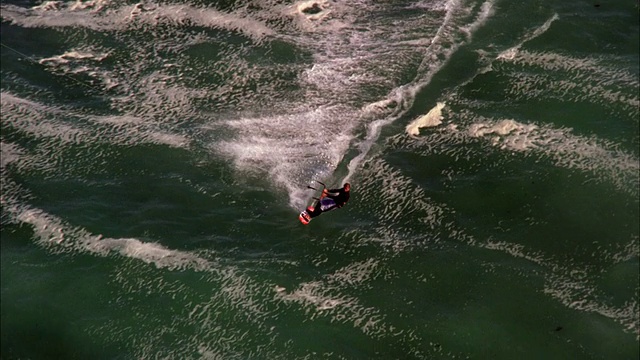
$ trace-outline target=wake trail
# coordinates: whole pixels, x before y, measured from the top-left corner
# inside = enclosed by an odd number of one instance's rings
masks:
[[[360,167],[379,137],[382,129],[398,120],[410,110],[413,105],[416,95],[430,83],[433,78],[449,61],[455,52],[462,46],[471,41],[473,35],[493,14],[494,1],[487,1],[481,6],[479,11],[475,15],[472,3],[466,6],[459,0],[451,0],[446,5],[447,11],[443,22],[433,38],[419,67],[418,74],[411,83],[395,88],[387,98],[379,103],[390,103],[395,105],[392,113],[381,119],[374,121],[366,125],[366,135],[363,141],[358,145],[358,154],[347,164],[348,174],[342,179],[341,183],[348,182]],[[465,21],[469,24],[465,26],[461,26]]]

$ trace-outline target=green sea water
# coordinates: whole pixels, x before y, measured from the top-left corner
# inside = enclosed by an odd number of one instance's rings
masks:
[[[502,0],[300,1],[2,1],[1,6],[1,302],[1,359],[636,359],[640,356],[639,89],[639,6],[637,1],[506,1]],[[302,225],[296,217],[317,195],[318,180],[336,187],[349,180],[353,189],[349,204]]]

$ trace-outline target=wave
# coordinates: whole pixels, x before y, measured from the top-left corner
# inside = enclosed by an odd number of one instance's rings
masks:
[[[157,26],[161,24],[168,24],[176,26],[187,24],[209,28],[226,30],[238,32],[256,41],[261,41],[275,32],[266,25],[243,12],[226,13],[207,7],[196,7],[189,5],[165,5],[152,2],[146,2],[133,5],[121,5],[116,2],[104,1],[72,2],[50,1],[28,9],[9,4],[1,4],[2,19],[20,27],[54,28],[79,27],[99,31],[120,31],[143,26]]]
[[[614,109],[621,108],[626,112],[626,116],[632,118],[637,117],[640,103],[637,93],[632,90],[640,86],[637,76],[626,71],[612,68],[607,64],[614,63],[620,63],[622,59],[608,57],[598,58],[577,58],[549,52],[532,52],[520,50],[505,58],[499,58],[504,64],[498,65],[500,70],[509,74],[510,80],[509,97],[514,100],[527,99],[556,99],[566,102],[586,102],[600,105],[606,108]],[[534,68],[541,68],[545,70],[543,74],[532,75],[527,72]],[[571,75],[569,79],[557,80],[555,73],[567,74]],[[528,71],[521,71],[517,68],[509,68],[506,64],[519,67],[525,65]]]
[[[35,244],[53,254],[85,254],[98,257],[121,258],[122,261],[116,261],[109,274],[110,282],[115,282],[120,286],[116,293],[127,295],[114,297],[108,302],[120,306],[140,297],[177,299],[186,305],[176,312],[183,314],[173,323],[191,327],[198,334],[197,338],[181,341],[182,345],[207,352],[204,343],[221,345],[215,349],[227,355],[237,350],[224,347],[231,344],[216,336],[236,334],[238,322],[249,324],[255,336],[274,333],[267,326],[274,303],[271,285],[254,280],[235,264],[216,257],[213,250],[203,251],[185,251],[171,248],[157,242],[133,237],[110,237],[88,231],[42,209],[29,204],[32,197],[28,191],[11,178],[14,172],[24,173],[25,167],[32,165],[41,170],[40,165],[34,164],[28,151],[15,144],[2,141],[0,148],[2,152],[0,167],[2,190],[0,201],[2,209],[2,227],[15,224],[32,230],[31,238]],[[133,333],[129,327],[121,328],[116,319],[112,319],[95,328],[89,329],[90,334],[114,341],[128,341],[138,337],[138,329]],[[140,357],[155,356],[166,339],[164,331],[153,327],[146,329],[145,345],[131,350]],[[187,285],[183,280],[197,272],[198,281],[210,284],[201,289]],[[225,329],[217,329],[226,319],[217,312],[234,313],[233,319]],[[136,315],[144,329],[146,312],[142,311]],[[211,288],[218,289],[212,293]]]
[[[39,62],[41,64],[51,63],[60,64],[66,64],[73,60],[81,60],[88,59],[100,62],[107,58],[109,54],[102,54],[89,51],[85,52],[81,50],[72,50],[64,53],[64,54],[48,58],[41,59]]]
[[[90,115],[79,113],[59,107],[51,106],[15,96],[7,92],[1,92],[1,104],[3,108],[3,125],[42,140],[52,139],[58,142],[69,144],[105,143],[116,145],[131,145],[149,143],[164,145],[179,148],[186,147],[189,143],[189,139],[179,134],[174,134],[158,129],[156,125],[141,118],[130,116],[117,116],[113,115],[103,116]]]
[[[524,45],[532,40],[537,38],[546,33],[551,27],[554,22],[560,19],[559,14],[555,13],[550,17],[541,25],[527,32],[521,37],[518,40],[517,44],[505,50],[496,49],[496,46],[487,47],[475,50],[479,57],[479,65],[474,75],[460,85],[462,87],[472,82],[479,75],[492,71],[495,63],[501,61],[508,61],[514,58],[521,50]]]
[[[539,27],[536,28],[524,35],[518,44],[504,51],[497,56],[497,59],[512,59],[522,46],[526,43],[540,36],[549,30],[552,24],[560,18],[558,14],[555,13]]]
[[[63,220],[40,209],[20,204],[2,195],[3,216],[12,216],[12,222],[30,225],[33,230],[36,243],[49,249],[54,253],[73,252],[83,252],[101,256],[108,256],[113,253],[123,256],[140,260],[144,262],[153,264],[159,268],[166,268],[171,270],[190,269],[198,271],[203,271],[211,268],[211,262],[194,254],[166,248],[160,244],[146,242],[133,238],[105,238],[101,235],[94,235],[83,229],[69,225]],[[10,181],[3,176],[3,186]]]
[[[179,270],[190,269],[198,271],[210,271],[212,267],[212,262],[192,253],[169,249],[158,243],[145,242],[134,238],[110,238],[92,234],[81,228],[73,226],[58,217],[24,203],[31,196],[28,192],[9,178],[5,171],[9,164],[16,161],[17,152],[12,146],[2,143],[2,156],[13,154],[7,162],[3,162],[2,171],[2,179],[3,193],[0,197],[2,208],[3,226],[10,223],[29,225],[32,229],[35,243],[55,253],[87,253],[104,257],[115,254],[153,264],[157,267],[172,270]]]
[[[600,140],[595,137],[590,138],[571,134],[571,129],[557,129],[547,125],[543,126],[521,124],[513,120],[504,120],[485,123],[479,122],[470,126],[468,132],[473,137],[491,137],[491,144],[507,151],[530,151],[543,153],[559,167],[590,172],[611,182],[617,189],[637,195],[639,180],[638,173],[640,169],[638,159],[631,155],[617,149],[615,144]]]
[[[498,252],[510,257],[523,260],[536,266],[533,270],[529,268],[518,275],[523,277],[542,276],[544,280],[541,290],[568,308],[602,315],[621,325],[625,331],[637,334],[639,330],[637,292],[635,296],[622,303],[613,304],[610,294],[605,293],[599,285],[604,271],[618,264],[635,263],[640,248],[636,234],[629,239],[601,246],[586,260],[551,254],[545,250],[535,250],[526,245],[517,243],[517,237],[510,240],[498,240],[494,238],[500,236],[496,229],[485,239],[479,236],[471,236],[461,224],[456,209],[446,204],[435,201],[413,180],[380,158],[375,158],[368,162],[364,170],[361,196],[371,199],[382,198],[386,201],[371,201],[367,213],[372,225],[362,227],[342,236],[361,246],[372,244],[382,246],[393,254],[404,252],[433,251],[452,241],[471,247]],[[412,140],[406,144],[416,147],[416,141]],[[418,146],[431,146],[426,142]],[[498,133],[510,132],[497,129]]]
[[[522,123],[512,119],[492,119],[466,112],[459,114],[451,114],[449,122],[434,128],[425,136],[409,140],[401,136],[396,136],[390,140],[391,149],[398,147],[415,151],[425,148],[429,148],[429,153],[456,153],[455,157],[469,157],[461,153],[470,150],[460,149],[460,144],[470,144],[477,138],[504,153],[519,152],[528,155],[536,155],[560,168],[578,170],[604,183],[608,183],[618,190],[634,196],[638,196],[638,190],[640,166],[637,157],[624,151],[615,143],[592,136],[575,135],[571,128],[557,128],[550,124],[530,123]],[[465,119],[464,123],[456,123],[456,119]]]
[[[374,308],[361,305],[358,298],[340,294],[342,288],[347,288],[351,291],[371,280],[375,277],[379,264],[377,260],[369,259],[362,262],[351,264],[331,274],[326,275],[320,280],[305,282],[299,285],[295,290],[288,292],[284,287],[276,286],[275,291],[279,300],[288,303],[298,303],[304,308],[309,320],[313,320],[319,317],[330,317],[332,322],[348,323],[359,329],[365,334],[372,338],[380,338],[394,336],[394,327],[390,324],[386,324],[384,320],[385,316]],[[396,335],[403,332],[395,329]]]
[[[474,5],[465,6],[462,1],[451,0],[446,3],[446,14],[442,23],[426,50],[422,62],[418,68],[418,75],[409,83],[393,90],[385,101],[392,101],[398,105],[388,117],[368,123],[366,137],[358,147],[358,155],[351,159],[347,167],[349,171],[341,182],[347,182],[354,174],[367,156],[374,143],[378,140],[382,128],[396,121],[410,109],[418,92],[429,84],[436,73],[446,65],[454,53],[463,45],[471,40],[473,31],[477,31],[488,19],[493,13],[493,1],[484,2],[479,12],[474,15]]]
[[[347,3],[317,2],[320,17],[311,17],[302,10],[315,5],[305,2],[292,4],[288,10],[311,28],[289,34],[279,34],[275,36],[310,52],[312,63],[302,68],[296,79],[300,90],[287,99],[278,101],[277,115],[269,114],[238,119],[237,115],[229,115],[233,120],[217,118],[211,128],[224,128],[223,133],[232,135],[211,147],[219,154],[232,159],[236,169],[246,172],[259,172],[267,175],[276,186],[288,190],[291,206],[298,209],[311,197],[310,193],[299,190],[304,183],[317,179],[335,183],[336,174],[332,174],[342,162],[354,142],[359,142],[359,130],[374,119],[387,116],[389,110],[398,109],[403,97],[379,100],[380,95],[397,86],[396,77],[406,71],[407,63],[401,61],[409,59],[418,65],[422,59],[423,43],[390,44],[384,39],[388,35],[396,36],[400,40],[416,40],[412,26],[433,27],[442,20],[440,13],[406,19],[400,26],[411,32],[408,36],[398,35],[398,24],[372,16],[373,7]]]
[[[497,53],[492,49],[477,50],[482,65],[476,75],[466,82],[461,87],[475,80],[478,75],[493,71],[508,75],[509,87],[506,92],[510,101],[555,99],[565,102],[584,102],[597,104],[612,111],[617,115],[621,113],[620,108],[624,111],[623,116],[636,119],[640,102],[636,90],[639,85],[638,76],[631,70],[625,72],[624,68],[634,69],[635,65],[628,59],[623,57],[607,55],[576,57],[552,51],[536,51],[524,49],[526,44],[546,33],[561,16],[553,14],[545,23],[525,34],[516,45]]]

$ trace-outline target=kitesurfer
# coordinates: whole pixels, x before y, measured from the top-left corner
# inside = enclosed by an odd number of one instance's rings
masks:
[[[345,183],[342,188],[334,189],[323,189],[323,191],[318,202],[313,206],[308,206],[307,211],[311,219],[312,218],[318,216],[322,213],[344,206],[349,200],[350,194],[350,183]]]

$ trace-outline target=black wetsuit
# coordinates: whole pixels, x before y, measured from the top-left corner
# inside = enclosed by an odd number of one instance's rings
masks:
[[[317,202],[315,206],[313,211],[308,212],[311,218],[315,217],[319,215],[323,212],[329,211],[343,206],[349,201],[350,192],[344,190],[344,188],[337,189],[332,189],[328,190],[326,197]],[[332,201],[327,201],[324,199],[329,199]]]
[[[333,189],[329,190],[329,194],[326,196],[334,200],[337,206],[337,207],[341,207],[349,201],[350,193],[350,192],[345,191],[343,187],[338,189]]]

